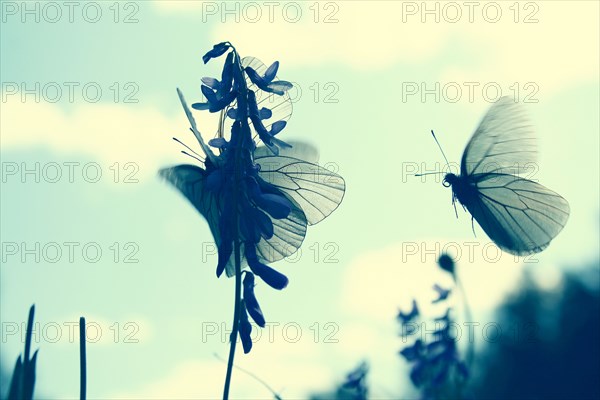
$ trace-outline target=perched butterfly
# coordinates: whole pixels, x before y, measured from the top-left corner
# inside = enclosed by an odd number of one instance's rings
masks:
[[[563,197],[538,183],[518,176],[519,168],[535,161],[536,151],[535,138],[520,107],[507,97],[503,97],[488,110],[466,147],[461,160],[460,175],[449,173],[444,176],[443,185],[452,188],[454,206],[457,199],[467,209],[489,237],[500,248],[509,253],[522,256],[543,251],[565,226],[570,212],[569,204]]]
[[[266,218],[270,221],[256,220],[265,225],[271,225],[269,237],[261,237],[256,245],[256,256],[260,262],[266,263],[275,262],[293,254],[300,248],[306,234],[307,226],[316,224],[333,212],[342,201],[345,191],[345,182],[341,176],[323,167],[318,165],[318,152],[313,146],[299,142],[290,142],[291,146],[283,147],[275,155],[271,149],[264,146],[257,147],[253,153],[253,161],[260,187],[282,194],[291,203],[291,210],[285,218],[274,218],[268,213],[258,213]],[[217,246],[221,246],[222,236],[219,220],[224,211],[222,204],[226,204],[225,193],[210,190],[210,172],[222,167],[221,155],[215,155],[205,143],[197,130],[195,121],[181,93],[179,93],[181,102],[189,121],[205,155],[205,160],[195,157],[205,166],[183,165],[162,169],[159,174],[180,191],[207,220]],[[268,120],[288,120],[291,114],[291,100],[287,94],[285,96],[265,97],[257,101],[259,105],[269,105],[273,115]],[[217,145],[223,141],[224,121],[227,117],[232,117],[232,110],[236,105],[235,101],[232,106],[222,111],[216,140],[211,140],[208,144]],[[242,65],[251,66],[261,75],[267,69],[258,59],[247,57],[242,60]],[[226,268],[227,275],[231,277],[234,273],[232,256]],[[244,209],[240,211],[245,215],[254,214],[261,210]],[[255,227],[247,227],[241,231],[254,231]],[[250,89],[256,85],[248,81]],[[266,128],[270,127],[271,123],[265,123]]]

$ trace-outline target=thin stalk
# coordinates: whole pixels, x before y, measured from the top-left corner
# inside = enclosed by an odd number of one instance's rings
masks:
[[[85,318],[81,317],[79,322],[80,340],[80,400],[86,400],[86,378],[87,374],[86,367],[86,347]]]
[[[234,245],[235,269],[235,289],[234,318],[231,336],[230,337],[230,347],[223,396],[223,400],[229,399],[229,393],[234,362],[235,352],[239,327],[241,299],[241,260],[239,234],[239,211],[237,201],[238,200],[240,176],[240,149],[236,147],[234,158],[234,188],[233,193],[234,199],[233,204],[235,216],[234,221],[235,238]],[[237,52],[232,46],[235,55],[236,65],[240,70],[243,81],[243,74],[241,64]],[[246,94],[239,94],[238,104]],[[246,118],[243,112],[242,117]],[[245,102],[240,103],[245,104]]]
[[[241,290],[242,286],[241,277],[241,260],[240,239],[239,224],[240,212],[238,202],[240,194],[239,185],[242,178],[241,170],[243,166],[241,164],[241,154],[242,148],[238,146],[234,151],[234,174],[233,207],[235,215],[234,220],[234,246],[235,268],[235,293],[234,316],[229,354],[223,396],[224,400],[228,400],[234,361],[235,351],[239,329],[239,323],[241,312],[246,312],[241,307]],[[234,53],[236,69],[238,68],[241,89],[237,96],[238,106],[238,113],[237,117],[242,123],[242,133],[245,127],[249,132],[247,109],[247,101],[248,91],[240,58],[235,48],[231,46]]]
[[[234,250],[235,254],[235,294],[234,317],[232,332],[230,338],[230,347],[228,359],[226,376],[225,381],[223,395],[223,400],[227,400],[229,398],[229,394],[232,372],[234,364],[234,359],[239,327],[239,320],[241,297],[241,264],[240,245],[239,240],[236,239]]]

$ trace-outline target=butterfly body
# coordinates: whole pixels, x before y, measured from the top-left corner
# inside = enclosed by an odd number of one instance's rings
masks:
[[[463,205],[495,244],[501,249],[512,254],[522,256],[539,252],[546,248],[564,227],[570,214],[569,204],[562,196],[535,181],[520,176],[520,172],[526,165],[535,163],[535,138],[519,107],[510,98],[504,97],[492,106],[479,125],[466,147],[462,156],[460,176],[450,173],[445,175],[443,185],[452,188],[453,203],[457,200]]]
[[[452,187],[453,199],[453,203],[457,200],[464,206],[470,203],[470,199],[471,199],[477,195],[477,189],[475,185],[469,181],[467,177],[463,177],[452,173],[449,173],[445,175],[443,182],[444,186]]]

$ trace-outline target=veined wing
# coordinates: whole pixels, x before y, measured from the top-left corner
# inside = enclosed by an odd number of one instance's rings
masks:
[[[254,154],[255,162],[260,165],[259,177],[278,188],[290,198],[294,200],[304,212],[309,225],[314,225],[328,216],[338,207],[342,200],[345,192],[345,182],[341,176],[312,162],[308,162],[304,157],[311,161],[318,162],[318,153],[314,147],[304,143],[291,143],[293,147],[288,149],[281,149],[279,156],[274,156],[264,147],[257,148]]]
[[[262,237],[257,246],[257,254],[260,261],[267,263],[278,261],[295,253],[300,247],[305,237],[307,228],[307,217],[299,205],[290,199],[294,207],[286,218],[282,219],[276,219],[269,217],[273,223],[274,233],[272,237],[267,240]]]
[[[475,219],[490,238],[503,250],[516,255],[525,255],[539,252],[548,246],[551,241],[564,227],[571,211],[568,202],[558,194],[542,185],[510,174],[493,174],[477,174],[468,178],[477,186],[477,195],[472,198],[466,199],[465,205]]]
[[[501,97],[489,110],[484,117],[464,150],[461,163],[461,175],[465,176],[474,174],[499,173],[518,175],[525,165],[534,162],[536,158],[536,140],[532,128],[529,124],[520,106],[509,97]]]
[[[205,185],[206,171],[197,166],[191,165],[179,165],[174,167],[161,169],[158,174],[179,190],[207,221],[217,246],[221,245],[221,238],[219,230],[219,219],[220,213],[219,206],[223,202],[213,192],[206,190]]]
[[[158,173],[181,192],[207,221],[217,246],[221,246],[221,237],[219,227],[219,220],[221,213],[219,206],[223,201],[221,197],[205,188],[206,173],[202,168],[191,165],[181,165],[163,169]],[[275,262],[295,253],[303,242],[306,233],[307,221],[304,212],[296,202],[290,199],[294,207],[285,219],[275,219],[265,212],[273,224],[273,236],[267,240],[262,237],[257,246],[257,254],[261,262]],[[226,272],[229,277],[235,275],[234,259],[233,254],[226,267]],[[246,259],[242,250],[242,262]]]

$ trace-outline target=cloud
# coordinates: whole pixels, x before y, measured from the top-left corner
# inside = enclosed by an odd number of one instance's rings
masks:
[[[206,21],[215,25],[212,36],[213,42],[231,40],[242,54],[250,54],[261,58],[267,63],[277,59],[285,65],[298,67],[332,65],[339,65],[361,70],[376,70],[389,68],[400,64],[408,66],[431,66],[433,71],[440,69],[438,80],[455,82],[499,82],[506,91],[515,81],[520,83],[535,82],[542,93],[582,82],[597,81],[599,41],[597,33],[599,7],[597,2],[578,2],[566,6],[563,2],[520,3],[518,11],[511,3],[494,3],[496,7],[488,7],[484,4],[471,9],[463,3],[452,2],[455,6],[448,7],[447,3],[357,1],[299,4],[300,14],[289,7],[292,2],[278,3],[278,7],[268,8],[266,3],[254,2],[252,8],[240,2],[226,10],[224,3],[213,3],[209,14],[206,7],[194,10]]]
[[[174,13],[181,12],[188,13],[194,11],[201,12],[203,8],[208,6],[206,5],[214,2],[195,1],[181,0],[154,0],[153,4],[158,12],[163,13]]]
[[[490,311],[512,290],[517,286],[523,267],[522,263],[534,263],[537,259],[535,255],[520,261],[508,254],[502,252],[491,242],[471,239],[460,242],[452,239],[424,239],[398,243],[388,247],[367,252],[358,257],[350,264],[344,277],[341,304],[348,314],[356,316],[379,323],[384,323],[394,318],[400,308],[407,312],[414,297],[426,311],[435,312],[435,307],[428,306],[435,297],[435,293],[432,289],[433,283],[438,283],[443,287],[453,286],[450,275],[439,268],[436,263],[437,258],[442,251],[448,251],[457,261],[457,269],[466,289],[470,304],[476,314]]]
[[[91,351],[97,346],[113,346],[117,343],[148,343],[152,338],[152,330],[151,323],[145,318],[138,316],[123,318],[118,322],[104,316],[91,314],[85,316],[86,326],[86,344]],[[50,343],[69,345],[80,342],[79,327],[79,316],[71,314],[53,321],[39,321],[39,325],[41,340]]]
[[[67,110],[58,105],[42,101],[38,103],[30,101],[22,103],[20,94],[9,96],[2,105],[2,118],[0,123],[2,151],[38,149],[42,148],[61,154],[66,157],[89,157],[91,161],[99,162],[107,174],[110,166],[117,162],[123,167],[128,161],[138,164],[140,173],[135,176],[147,177],[155,176],[159,168],[168,164],[193,161],[178,153],[183,148],[170,138],[176,136],[198,151],[198,146],[192,134],[188,131],[189,123],[182,111],[174,117],[169,117],[158,109],[134,105],[112,104],[78,104]],[[202,133],[213,132],[218,116],[205,113],[196,117]]]
[[[290,343],[280,344],[276,342],[255,350],[247,355],[241,353],[239,345],[234,364],[245,369],[260,378],[285,398],[306,398],[309,391],[314,388],[327,388],[334,379],[326,362],[317,362],[313,344]],[[189,399],[212,399],[221,397],[226,369],[226,363],[208,355],[202,360],[186,360],[179,363],[161,379],[126,393],[117,393],[110,397],[116,399],[130,398],[135,399],[162,399],[166,398]],[[234,369],[231,390],[231,397],[240,399],[269,398],[273,395],[264,385],[251,376],[238,369]]]

